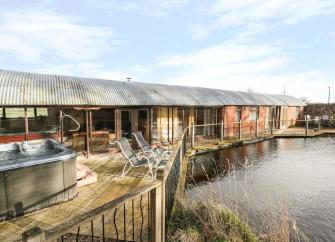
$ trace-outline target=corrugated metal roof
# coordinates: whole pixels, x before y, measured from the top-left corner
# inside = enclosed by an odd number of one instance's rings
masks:
[[[0,106],[28,106],[41,105],[50,106],[54,105],[61,106],[213,106],[236,105],[265,105],[288,106],[304,106],[305,104],[295,97],[284,95],[278,95],[262,94],[194,87],[143,83],[135,82],[127,82],[56,75],[37,74],[22,72],[4,70],[0,70]]]

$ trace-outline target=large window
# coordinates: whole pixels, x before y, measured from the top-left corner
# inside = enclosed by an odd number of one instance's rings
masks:
[[[187,108],[178,108],[178,121],[176,126],[175,137],[180,137],[185,128],[187,128],[188,125],[188,121],[189,113]]]
[[[196,111],[196,115],[195,124],[198,125],[203,125],[205,122],[205,112],[204,108],[198,108],[194,111]],[[201,127],[196,127],[195,132],[196,135],[203,135],[204,133],[204,126],[199,126]]]
[[[121,136],[130,139],[131,137],[131,111],[127,111],[129,110],[125,111],[121,111]]]
[[[158,112],[159,112],[158,108],[155,108],[151,109],[151,141],[153,142],[157,142],[159,141],[158,128]]]
[[[256,107],[251,107],[249,113],[249,121],[256,121],[256,120],[258,117],[258,108]]]
[[[102,109],[93,111],[92,116],[92,120],[93,130],[103,130],[111,132],[111,133],[115,133],[115,109],[109,108],[105,108],[107,109]]]
[[[197,108],[196,111],[196,125],[203,125],[205,121],[204,116],[204,108]]]
[[[27,112],[29,132],[41,132],[58,131],[59,126],[59,108],[27,108]],[[1,134],[14,133],[21,133],[25,132],[25,108],[2,108],[0,114],[1,112],[0,132]]]

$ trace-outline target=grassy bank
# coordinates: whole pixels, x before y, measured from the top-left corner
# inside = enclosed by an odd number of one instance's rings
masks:
[[[252,231],[249,226],[245,223],[233,212],[218,202],[214,201],[208,202],[199,201],[195,202],[191,202],[184,199],[178,201],[173,212],[168,225],[168,241],[193,242],[201,242],[205,241],[212,242],[231,241],[242,242],[246,241],[251,242],[258,241],[257,237]]]

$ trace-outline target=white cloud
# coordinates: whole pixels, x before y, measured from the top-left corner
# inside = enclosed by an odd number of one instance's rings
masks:
[[[139,0],[135,1],[131,0],[112,0],[108,1],[102,0],[88,0],[88,2],[93,8],[100,9],[104,9],[110,11],[115,11],[115,10],[119,11],[134,12],[141,15],[148,16],[158,16],[160,17],[169,15],[171,11],[183,8],[191,1],[189,0]]]
[[[241,43],[234,41],[227,41],[220,45],[215,46],[187,53],[177,53],[167,54],[161,57],[157,63],[157,67],[164,68],[175,69],[177,74],[169,78],[165,78],[164,82],[172,84],[176,83],[181,85],[198,86],[232,90],[242,90],[246,91],[249,88],[266,93],[282,93],[284,84],[286,84],[287,93],[296,96],[308,96],[313,100],[318,100],[321,95],[317,91],[328,85],[328,78],[324,73],[314,70],[303,72],[298,72],[291,74],[276,74],[290,64],[290,55],[277,46],[272,45],[260,44]]]
[[[108,71],[105,67],[98,63],[92,62],[81,62],[79,63],[72,63],[62,64],[58,65],[48,64],[40,68],[35,68],[34,71],[40,73],[57,74],[64,75],[70,75],[84,77],[98,78],[112,80],[124,80],[128,77],[133,77],[125,72],[109,70]]]
[[[81,61],[86,61],[96,59],[105,53],[111,52],[120,46],[120,42],[114,39],[114,34],[111,28],[91,26],[85,25],[83,19],[77,18],[71,16],[59,14],[51,10],[33,10],[22,9],[20,10],[0,11],[0,54],[28,62],[37,62],[44,60],[48,57],[52,60]]]
[[[331,0],[269,0],[265,1],[261,0],[237,0],[231,1],[221,0],[217,0],[208,6],[206,6],[208,16],[214,16],[215,20],[205,25],[196,25],[198,29],[207,29],[207,36],[208,33],[217,29],[222,29],[236,27],[244,27],[254,23],[261,24],[273,25],[278,23],[291,25],[309,19],[319,16],[329,15],[334,14],[335,6],[335,1]],[[192,27],[191,32],[194,38],[198,38],[199,34]]]

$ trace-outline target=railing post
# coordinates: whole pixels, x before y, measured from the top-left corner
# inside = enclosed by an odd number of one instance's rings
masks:
[[[305,135],[308,135],[308,131],[309,127],[308,128],[309,124],[308,125],[309,120],[307,119],[305,119],[306,124],[305,125]]]
[[[242,126],[241,128],[242,124],[242,122],[240,119],[239,124],[239,137],[240,141],[242,137]]]
[[[191,144],[191,148],[194,148],[195,142],[195,126],[193,122],[192,124],[192,135]]]
[[[222,119],[220,127],[221,128],[220,135],[220,141],[222,142],[224,138],[224,124]]]
[[[257,139],[258,137],[258,118],[256,118],[256,134],[255,135]]]
[[[25,242],[42,242],[46,241],[45,239],[45,235],[43,231],[38,227],[31,228],[33,229],[28,230],[22,234],[22,241]]]
[[[164,236],[163,234],[164,228],[163,230],[162,216],[164,216],[164,214],[162,214],[163,209],[162,206],[162,188],[163,187],[159,186],[150,191],[151,214],[151,224],[152,228],[151,229],[152,233],[151,236],[152,242],[159,242],[163,241]]]

